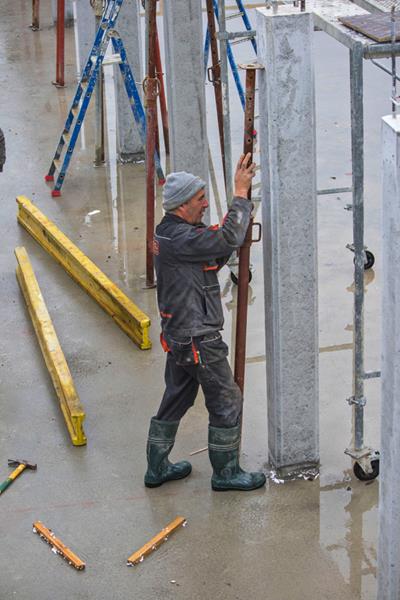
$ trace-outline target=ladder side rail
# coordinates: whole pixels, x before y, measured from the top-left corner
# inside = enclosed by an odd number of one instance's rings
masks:
[[[241,16],[244,24],[247,30],[249,31],[253,29],[252,27],[242,0],[236,0],[236,4],[237,4],[239,10],[242,14]],[[257,46],[255,38],[251,38],[250,40],[254,49],[254,50],[257,55]]]
[[[60,171],[53,191],[58,191],[61,189],[72,155],[88,106],[94,89],[99,71],[101,67],[104,56],[100,54],[97,59],[95,67],[90,77],[86,92],[78,113],[76,123],[74,127],[68,147],[64,157],[63,163]]]
[[[108,43],[107,33],[109,28],[108,23],[108,15],[113,8],[115,11],[115,4],[116,0],[109,0],[100,25],[96,34],[95,40],[91,50],[81,77],[75,94],[62,132],[52,161],[48,172],[46,176],[46,180],[52,180],[56,167],[55,161],[59,160],[65,144],[65,134],[69,133],[70,129],[75,117],[74,110],[78,108],[82,94],[84,88],[82,84],[89,78],[93,67],[93,63],[92,58],[100,54],[106,40],[105,51]],[[119,11],[118,11],[113,20],[114,24]]]

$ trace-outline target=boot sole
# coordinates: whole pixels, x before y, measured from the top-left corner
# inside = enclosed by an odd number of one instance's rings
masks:
[[[170,481],[177,481],[183,479],[187,477],[191,474],[192,471],[190,469],[189,473],[183,475],[179,477],[171,478],[158,482],[153,483],[144,481],[145,487],[152,488],[160,487],[162,485]]]
[[[244,492],[248,491],[252,491],[258,489],[259,489],[265,485],[265,482],[261,484],[256,486],[243,488],[244,487],[216,487],[213,485],[211,485],[213,491],[221,492],[236,491],[244,491]]]

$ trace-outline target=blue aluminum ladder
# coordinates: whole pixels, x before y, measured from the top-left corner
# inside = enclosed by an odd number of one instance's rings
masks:
[[[49,182],[54,181],[54,172],[58,170],[58,175],[53,189],[51,193],[53,197],[61,196],[61,190],[72,155],[97,79],[101,70],[103,61],[110,39],[114,50],[118,58],[118,62],[128,96],[133,115],[137,124],[142,143],[146,144],[146,119],[143,107],[127,57],[123,43],[119,35],[114,28],[123,0],[108,0],[90,53],[81,77],[62,133],[53,159],[48,172],[45,176],[45,180]],[[156,171],[160,184],[164,182],[165,177],[162,169],[159,156],[156,151],[155,156]],[[61,156],[66,143],[67,147],[62,160]]]

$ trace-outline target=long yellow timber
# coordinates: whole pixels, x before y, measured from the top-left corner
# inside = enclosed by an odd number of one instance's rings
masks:
[[[83,422],[85,418],[85,413],[79,399],[65,358],[61,348],[53,325],[44,301],[27,253],[24,247],[16,247],[15,252],[18,264],[16,271],[17,278],[26,302],[27,306],[44,358],[55,388],[73,445],[85,445],[87,440],[83,428]]]
[[[80,250],[25,196],[18,196],[16,200],[18,204],[18,221],[36,240],[43,248],[61,264],[72,278],[84,288],[86,292],[94,298],[106,312],[110,314],[123,331],[143,350],[151,348],[151,342],[149,338],[150,318],[144,313]]]

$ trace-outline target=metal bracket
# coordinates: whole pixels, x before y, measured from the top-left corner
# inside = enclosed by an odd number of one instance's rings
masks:
[[[257,227],[258,229],[258,237],[255,239],[251,238],[251,243],[256,243],[260,241],[261,240],[262,232],[262,227],[261,223],[257,222],[253,222],[253,228]]]
[[[238,63],[238,67],[243,70],[263,70],[266,68],[261,64],[256,61],[249,63]]]
[[[381,371],[369,371],[365,372],[364,371],[363,378],[365,379],[380,378],[381,376]]]
[[[350,406],[353,405],[363,407],[365,406],[367,401],[366,397],[362,396],[361,398],[356,399],[355,396],[350,396],[352,397],[346,398],[346,400]]]

